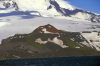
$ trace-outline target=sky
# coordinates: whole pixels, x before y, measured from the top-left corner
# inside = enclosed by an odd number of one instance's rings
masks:
[[[94,13],[100,14],[100,0],[65,0],[67,1],[71,4],[79,8],[93,12],[96,12]]]

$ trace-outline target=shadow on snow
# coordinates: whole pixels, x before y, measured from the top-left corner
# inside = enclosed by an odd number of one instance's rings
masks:
[[[32,15],[32,14],[30,14],[31,13],[31,11],[25,11],[24,13],[23,11],[14,11],[9,13],[0,13],[0,17],[7,17],[7,16],[20,16],[21,18],[23,18],[23,19],[30,19],[30,18],[33,18],[36,17],[37,15]],[[32,11],[32,12],[34,12]]]

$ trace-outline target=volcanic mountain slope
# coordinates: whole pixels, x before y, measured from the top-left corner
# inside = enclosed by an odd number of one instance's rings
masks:
[[[63,31],[57,29],[53,26],[49,24],[48,25],[42,26],[39,27],[34,30],[34,32],[43,33],[58,33]]]
[[[55,57],[66,56],[85,56],[90,55],[88,56],[93,55],[100,55],[100,52],[95,50],[97,49],[96,48],[92,46],[92,47],[88,45],[90,45],[88,40],[83,37],[81,33],[77,32],[68,32],[60,30],[59,30],[53,26],[49,24],[47,25],[41,26],[35,29],[32,33],[26,34],[16,34],[16,35],[3,40],[1,45],[0,46],[0,59],[6,59],[23,58],[29,58],[36,57],[34,58],[39,57],[37,58],[42,57],[42,58],[45,57],[53,57],[57,56]],[[86,43],[87,45],[85,45]]]
[[[8,9],[9,9],[9,7],[12,12],[11,8],[16,10],[19,11],[17,10],[22,11],[31,11],[36,12],[32,14],[39,15],[46,17],[56,17],[67,18],[71,18],[72,20],[75,19],[85,20],[93,22],[100,22],[100,15],[95,14],[91,12],[87,11],[77,8],[76,8],[63,0],[2,0],[1,3],[2,1],[2,5]]]

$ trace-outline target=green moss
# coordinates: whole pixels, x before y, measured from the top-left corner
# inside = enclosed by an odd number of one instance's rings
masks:
[[[40,37],[42,36],[39,34],[34,34],[36,35],[32,34],[28,34],[30,35],[25,36],[25,38],[27,42],[28,43],[33,45],[34,47],[43,49],[47,49],[47,50],[49,49],[44,46],[40,44],[35,42],[35,38],[36,39]],[[45,37],[44,40],[46,39]]]
[[[74,48],[78,46],[79,47],[81,47],[79,44],[73,41],[68,39],[67,41],[66,39],[66,46],[67,44],[70,48]]]

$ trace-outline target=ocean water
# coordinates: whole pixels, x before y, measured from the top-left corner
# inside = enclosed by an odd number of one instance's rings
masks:
[[[1,60],[0,62],[0,66],[100,66],[100,56],[84,56],[80,57],[62,57],[48,58],[38,58],[28,59],[24,59],[10,60]]]

